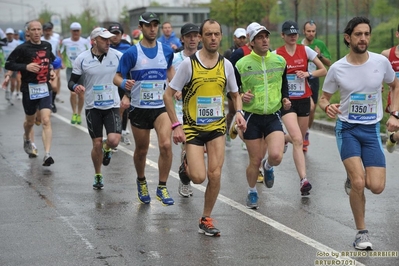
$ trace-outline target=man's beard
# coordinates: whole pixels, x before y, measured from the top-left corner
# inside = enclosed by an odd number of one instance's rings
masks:
[[[366,52],[368,48],[368,45],[366,45],[365,49],[360,49],[358,45],[352,47],[353,52],[357,53],[358,54],[362,54]]]

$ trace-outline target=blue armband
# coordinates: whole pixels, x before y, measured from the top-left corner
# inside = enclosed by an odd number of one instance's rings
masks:
[[[125,90],[125,86],[127,81],[127,79],[123,79],[122,83],[121,84],[121,88]]]

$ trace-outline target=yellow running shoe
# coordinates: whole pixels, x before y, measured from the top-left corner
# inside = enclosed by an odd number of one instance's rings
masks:
[[[230,139],[234,139],[236,138],[238,133],[236,127],[236,122],[234,121],[230,128],[229,133]]]
[[[257,183],[263,183],[264,179],[264,178],[263,174],[261,170],[259,170],[258,178],[257,179]]]
[[[390,133],[387,138],[386,144],[386,148],[389,153],[391,153],[395,150],[396,146],[396,142],[392,142],[393,136],[394,133]]]

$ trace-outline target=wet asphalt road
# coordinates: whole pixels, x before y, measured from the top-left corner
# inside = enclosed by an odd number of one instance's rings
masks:
[[[175,206],[164,207],[155,197],[158,153],[155,132],[151,136],[151,142],[146,169],[152,201],[150,205],[142,205],[137,201],[136,176],[132,160],[134,145],[126,146],[120,145],[109,166],[103,168],[105,187],[101,192],[92,190],[93,170],[90,154],[92,143],[87,132],[85,120],[81,126],[70,125],[71,112],[64,78],[61,97],[66,102],[57,104],[58,112],[52,116],[53,136],[52,155],[56,163],[50,167],[42,167],[43,147],[41,140],[41,127],[35,126],[35,142],[39,149],[39,158],[29,159],[23,150],[22,133],[23,112],[20,100],[14,100],[15,106],[9,106],[4,99],[4,91],[0,91],[0,177],[0,265],[232,265],[399,265],[398,211],[399,171],[399,153],[387,154],[387,186],[382,194],[376,196],[367,191],[366,222],[375,251],[394,253],[354,253],[352,242],[356,233],[347,195],[344,191],[345,172],[337,151],[334,137],[327,132],[312,130],[309,149],[306,158],[309,179],[314,187],[308,197],[300,197],[299,180],[292,158],[292,149],[290,145],[281,165],[275,168],[275,183],[273,189],[268,189],[262,184],[257,185],[259,196],[259,211],[250,210],[245,207],[247,188],[245,173],[247,154],[242,148],[240,140],[235,140],[232,147],[227,148],[220,194],[212,215],[221,231],[221,238],[207,237],[197,233],[199,218],[202,212],[205,184],[194,186],[194,197],[182,199],[177,192],[178,181],[179,147],[173,146],[174,160],[168,183],[170,194],[175,200]]]

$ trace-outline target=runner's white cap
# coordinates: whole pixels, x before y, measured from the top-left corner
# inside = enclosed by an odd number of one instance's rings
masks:
[[[264,26],[263,26],[256,22],[254,22],[249,25],[248,25],[247,29],[247,33],[249,37],[250,41],[254,41],[253,40],[257,34],[263,31],[266,31],[268,35],[269,33],[270,35],[270,31]]]
[[[81,28],[82,28],[80,23],[76,22],[73,22],[70,26],[70,30],[81,30]]]
[[[92,39],[92,40],[99,36],[107,39],[112,37],[115,36],[115,35],[109,32],[106,28],[98,27],[92,31],[90,35],[90,39]]]
[[[5,34],[14,34],[14,29],[10,28],[7,28]]]
[[[246,37],[246,32],[244,28],[237,28],[234,33],[234,35],[236,38],[245,37]]]

